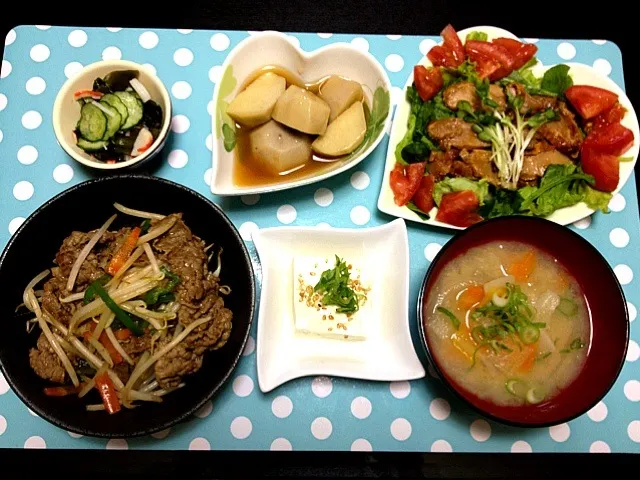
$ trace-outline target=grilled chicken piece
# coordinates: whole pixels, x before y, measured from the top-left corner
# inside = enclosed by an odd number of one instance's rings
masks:
[[[471,167],[472,177],[480,179],[484,178],[490,183],[494,185],[499,185],[499,179],[497,171],[494,170],[494,165],[492,161],[492,152],[487,150],[462,150],[460,153],[460,157],[462,161]]]
[[[475,111],[481,108],[481,102],[476,90],[475,85],[470,82],[464,81],[455,83],[446,88],[443,93],[443,99],[446,106],[452,110],[456,110],[459,102],[464,101],[468,102]],[[498,103],[498,109],[503,111],[506,106],[506,97],[504,92],[500,86],[491,83],[489,90],[489,98]]]
[[[436,151],[431,151],[428,161],[428,170],[430,174],[434,176],[436,181],[448,175],[452,168],[453,162],[456,156],[456,152],[453,150],[449,150],[444,152]]]
[[[469,149],[488,148],[489,144],[480,140],[472,129],[472,125],[458,118],[449,118],[434,121],[430,123],[427,129],[430,136],[438,141],[443,150],[448,150],[452,148],[464,148]]]
[[[526,156],[525,155],[521,172],[520,179],[526,182],[537,179],[539,177],[543,176],[548,166],[556,164],[568,164],[572,163],[570,158],[556,150],[551,150],[533,155]]]
[[[564,102],[559,102],[559,109],[560,119],[543,124],[539,129],[538,133],[549,142],[548,143],[562,152],[574,158],[578,155],[583,139],[583,135],[576,123],[574,114],[569,110]]]
[[[523,97],[524,100],[523,105],[520,111],[521,114],[535,113],[546,110],[550,108],[555,108],[557,104],[557,99],[553,97],[538,95],[530,95],[522,84],[518,83],[512,83],[506,87],[507,94],[514,97],[519,96]]]

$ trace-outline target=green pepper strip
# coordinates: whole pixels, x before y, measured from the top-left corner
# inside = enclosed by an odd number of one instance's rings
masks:
[[[180,281],[179,277],[171,272],[165,266],[161,266],[161,270],[169,280],[169,281],[166,287],[156,287],[147,292],[142,300],[146,303],[147,307],[152,306],[159,302],[164,303],[171,301],[172,293]]]
[[[122,324],[133,332],[136,336],[140,336],[144,333],[134,321],[130,315],[119,307],[100,284],[96,281],[91,284],[95,291],[107,306],[122,323]]]
[[[83,299],[83,304],[87,304],[94,300],[96,293],[95,289],[94,284],[97,284],[101,286],[105,285],[112,278],[109,274],[105,274],[90,285],[85,291]]]

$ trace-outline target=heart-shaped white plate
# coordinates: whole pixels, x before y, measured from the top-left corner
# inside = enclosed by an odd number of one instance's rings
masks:
[[[406,133],[410,107],[408,101],[402,101],[398,106],[394,117],[386,159],[384,174],[378,200],[378,209],[388,214],[425,224],[460,230],[460,227],[436,221],[437,207],[432,208],[429,220],[423,220],[414,212],[405,207],[397,206],[394,202],[394,197],[389,182],[389,176],[396,163],[395,154],[395,149]],[[628,110],[621,123],[632,131],[635,138],[633,146],[623,156],[632,157],[634,161],[620,162],[620,180],[617,188],[612,194],[619,192],[631,175],[638,157],[640,141],[640,134],[637,116],[629,99],[625,93],[614,81],[598,72],[592,67],[588,65],[570,62],[565,62],[570,68],[570,74],[575,84],[592,85],[615,92],[619,97],[619,102]],[[582,202],[573,206],[557,210],[551,215],[546,218],[562,225],[570,224],[590,215],[595,211]],[[457,33],[464,43],[467,34],[473,31],[479,31],[487,33],[489,40],[500,37],[518,38],[512,33],[500,28],[489,26],[470,27]],[[540,76],[553,65],[543,66],[539,63],[532,71],[536,76]],[[405,91],[413,82],[413,72],[405,83]],[[426,66],[432,65],[425,55],[419,63]]]
[[[215,113],[212,117],[212,129],[213,133],[211,190],[215,194],[225,196],[255,194],[288,189],[320,181],[338,174],[358,164],[374,150],[381,140],[391,121],[390,106],[390,81],[384,69],[371,54],[359,50],[347,43],[334,43],[308,53],[293,44],[289,36],[279,32],[259,32],[243,40],[230,52],[222,66],[222,75],[214,90]],[[225,112],[227,106],[238,93],[247,78],[255,71],[266,66],[278,66],[296,74],[306,82],[316,81],[330,74],[341,75],[362,84],[369,109],[377,114],[374,128],[354,153],[336,162],[322,172],[293,180],[269,183],[258,186],[238,186],[234,181],[235,150],[226,151],[222,127],[225,123],[235,131],[235,125]]]

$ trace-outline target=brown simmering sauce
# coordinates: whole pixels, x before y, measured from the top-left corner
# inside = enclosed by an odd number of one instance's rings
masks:
[[[291,170],[275,173],[264,167],[262,163],[254,158],[251,148],[249,132],[253,129],[236,124],[236,137],[237,141],[234,154],[233,182],[238,186],[255,186],[302,179],[321,174],[338,168],[343,165],[343,160],[348,156],[328,159],[323,158],[313,153],[305,164]],[[286,69],[276,66],[265,66],[250,74],[243,84],[241,90],[243,90],[258,77],[264,73],[271,72],[285,78],[287,87],[295,85],[316,94],[320,91],[322,84],[332,75],[327,75],[313,82],[305,83],[297,75]],[[368,119],[368,110],[365,96],[363,91],[363,97],[367,121]]]

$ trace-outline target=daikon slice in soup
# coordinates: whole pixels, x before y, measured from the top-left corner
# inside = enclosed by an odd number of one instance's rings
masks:
[[[530,245],[514,242],[493,241],[473,248],[449,262],[439,275],[429,293],[426,306],[425,327],[431,351],[441,369],[459,385],[480,398],[499,405],[515,406],[545,402],[553,397],[576,377],[582,368],[589,350],[591,326],[588,307],[580,286],[570,273],[549,254]]]

